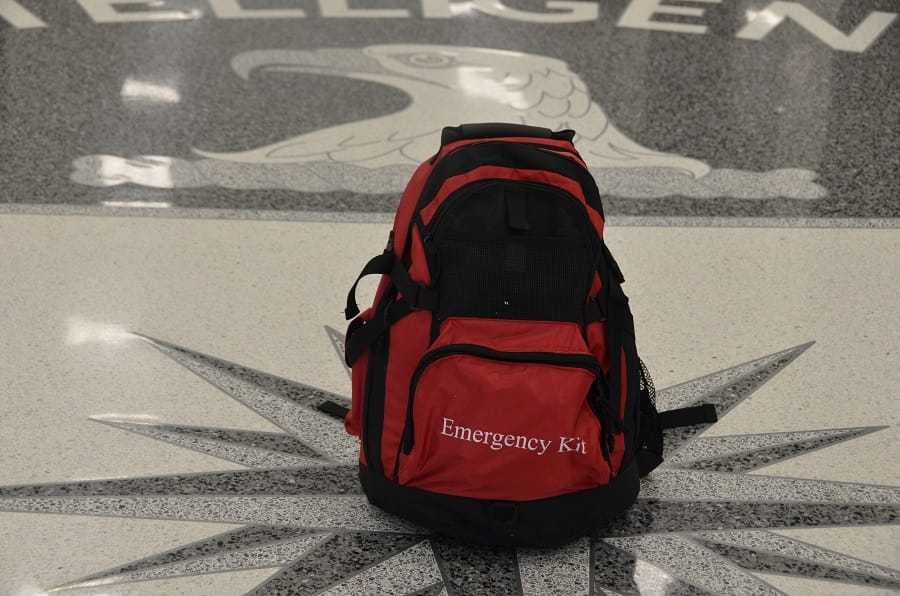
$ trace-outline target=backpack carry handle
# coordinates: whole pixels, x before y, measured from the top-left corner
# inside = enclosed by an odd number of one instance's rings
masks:
[[[533,137],[567,141],[571,142],[576,132],[570,129],[556,131],[546,128],[510,123],[475,123],[473,124],[464,124],[454,127],[444,127],[442,133],[441,142],[442,146],[461,140],[497,137]]]

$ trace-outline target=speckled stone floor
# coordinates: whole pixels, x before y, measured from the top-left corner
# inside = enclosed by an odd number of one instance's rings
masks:
[[[900,385],[900,197],[900,7],[892,0],[711,0],[583,2],[399,0],[162,0],[0,0],[0,280],[0,590],[0,595],[209,594],[571,595],[576,594],[886,594],[900,591],[900,439],[896,390]],[[485,549],[434,536],[368,506],[354,474],[356,445],[317,404],[347,401],[350,381],[341,359],[343,294],[365,260],[381,248],[396,196],[415,164],[435,151],[440,126],[475,120],[507,120],[579,130],[578,144],[605,196],[609,243],[626,272],[644,358],[655,374],[662,408],[712,401],[721,420],[667,434],[668,461],[643,483],[639,502],[597,536],[553,550]]]

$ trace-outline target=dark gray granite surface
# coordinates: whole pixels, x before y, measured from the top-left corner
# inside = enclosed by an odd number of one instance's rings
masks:
[[[433,151],[439,126],[490,116],[552,126],[572,126],[584,134],[582,151],[600,156],[589,160],[612,216],[774,218],[894,218],[900,215],[900,111],[897,4],[891,0],[805,0],[795,3],[811,11],[804,27],[790,16],[761,39],[750,39],[751,18],[772,19],[765,0],[686,4],[706,12],[698,17],[656,15],[653,20],[705,28],[700,34],[623,26],[623,16],[643,1],[612,0],[595,6],[597,15],[570,22],[528,22],[551,18],[536,0],[507,2],[526,16],[485,14],[462,2],[455,18],[425,17],[420,1],[382,0],[375,8],[396,10],[391,15],[332,17],[337,1],[245,0],[246,10],[302,7],[307,18],[227,18],[226,2],[167,0],[154,10],[183,11],[179,20],[148,21],[147,5],[119,5],[111,10],[134,17],[133,22],[98,22],[76,1],[17,0],[18,12],[0,11],[0,204],[43,205],[267,211],[382,212],[391,210],[413,163]],[[405,76],[427,77],[434,88],[437,69],[413,61],[456,50],[467,67],[451,64],[443,74],[455,81],[434,98],[397,79],[377,78],[404,60]],[[508,110],[510,89],[496,90],[466,67],[524,77],[542,72],[553,59],[552,75],[531,77],[518,110]],[[370,123],[383,117],[397,119],[390,130],[416,139],[383,163],[376,160],[394,141]],[[609,147],[631,146],[624,167],[611,167]],[[303,148],[253,154],[258,147],[289,145],[298,138]],[[880,34],[868,39],[860,26],[867,18]],[[368,78],[347,74],[349,68],[365,71]],[[494,48],[519,54],[499,57]],[[300,51],[287,59],[281,50]]]

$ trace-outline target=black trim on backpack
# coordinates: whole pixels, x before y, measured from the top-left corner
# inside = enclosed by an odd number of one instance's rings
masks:
[[[400,300],[392,303],[379,316],[367,321],[358,319],[353,321],[348,328],[345,340],[345,363],[351,368],[358,359],[371,345],[395,323],[413,311],[407,302]]]
[[[381,456],[381,447],[384,417],[384,409],[389,348],[389,333],[381,333],[370,347],[369,358],[365,386],[365,395],[362,414],[363,421],[362,444],[366,460],[373,470],[379,474],[384,474]],[[376,310],[376,316],[383,317],[388,308],[395,301],[396,291],[392,286],[384,295],[381,302]]]
[[[349,324],[345,340],[345,362],[350,368],[364,352],[392,325],[414,310],[436,310],[438,293],[433,289],[414,282],[402,262],[395,261],[393,253],[386,252],[371,259],[364,268],[348,294],[346,313],[358,312],[355,297],[356,285],[366,274],[379,273],[390,275],[393,285],[402,294],[402,299],[392,304],[387,304],[379,315],[368,320],[356,319]],[[387,271],[388,263],[393,264]]]
[[[595,488],[544,499],[518,502],[470,498],[437,493],[400,485],[361,464],[359,475],[365,492],[370,502],[389,512],[397,514],[441,534],[449,534],[467,541],[497,545],[547,547],[560,546],[579,536],[590,535],[634,503],[639,490],[638,468],[633,464],[624,466],[608,484]]]
[[[457,141],[493,137],[525,137],[542,138],[567,141],[571,142],[576,132],[570,129],[556,131],[546,128],[510,123],[475,123],[471,124],[464,124],[454,127],[443,127],[441,138],[441,147]]]
[[[663,449],[664,445],[662,429],[659,423],[657,411],[653,403],[646,394],[642,394],[639,404],[640,427],[636,442],[636,448],[635,456],[640,477],[644,477],[663,462]]]

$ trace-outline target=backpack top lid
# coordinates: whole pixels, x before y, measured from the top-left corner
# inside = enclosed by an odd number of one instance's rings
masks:
[[[575,131],[570,129],[556,131],[546,128],[510,123],[474,123],[442,128],[441,146],[462,140],[497,137],[516,137],[516,136],[559,140],[571,142],[575,135]]]

